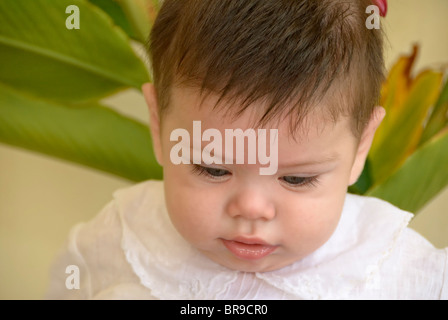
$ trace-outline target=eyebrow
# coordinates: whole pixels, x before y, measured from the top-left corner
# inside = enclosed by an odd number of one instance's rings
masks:
[[[333,154],[324,156],[320,159],[316,160],[312,160],[294,163],[279,163],[278,166],[280,168],[299,167],[315,165],[324,164],[334,162],[340,159],[340,155],[336,153]]]

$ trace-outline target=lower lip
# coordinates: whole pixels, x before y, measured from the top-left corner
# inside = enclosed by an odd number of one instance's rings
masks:
[[[262,258],[270,254],[276,250],[278,246],[274,246],[262,244],[248,244],[236,241],[222,239],[223,243],[227,249],[231,252],[237,257],[242,259],[251,260],[257,260]]]

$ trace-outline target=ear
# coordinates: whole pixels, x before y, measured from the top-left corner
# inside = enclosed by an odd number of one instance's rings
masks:
[[[151,83],[145,83],[142,87],[142,91],[144,95],[147,105],[149,109],[150,121],[150,128],[152,139],[154,152],[156,157],[157,162],[162,166],[163,166],[162,158],[162,154],[161,141],[159,108],[158,103],[156,91],[154,85]]]
[[[371,146],[373,141],[374,136],[377,129],[381,123],[386,113],[384,107],[376,106],[372,114],[368,124],[364,130],[360,139],[350,177],[349,185],[356,183],[364,168],[365,162]]]

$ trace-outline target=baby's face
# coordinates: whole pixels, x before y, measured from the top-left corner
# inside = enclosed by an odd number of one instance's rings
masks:
[[[169,152],[179,141],[170,141],[170,133],[179,128],[186,129],[193,140],[193,121],[201,121],[201,131],[211,128],[219,130],[223,139],[222,143],[224,148],[225,129],[250,129],[255,115],[252,107],[234,121],[220,112],[212,109],[216,96],[210,96],[199,109],[201,99],[197,90],[175,87],[172,92],[170,111],[164,115],[160,137],[161,146],[159,153],[164,170],[164,180],[167,208],[172,222],[180,234],[192,245],[212,260],[231,269],[253,272],[263,272],[281,268],[301,259],[316,250],[328,240],[337,226],[341,214],[348,185],[355,181],[358,173],[354,172],[353,165],[357,157],[358,144],[350,129],[349,120],[345,117],[335,123],[319,121],[316,117],[309,118],[307,135],[297,136],[296,141],[291,137],[287,120],[281,123],[278,128],[278,171],[272,175],[260,175],[260,164],[219,164],[173,164]],[[210,142],[202,141],[201,150]]]

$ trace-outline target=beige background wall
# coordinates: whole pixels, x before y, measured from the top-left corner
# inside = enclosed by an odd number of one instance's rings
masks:
[[[75,223],[89,219],[97,213],[110,198],[113,191],[118,188],[128,186],[129,182],[75,165],[0,144],[0,299],[43,299],[48,276],[47,272],[54,255],[65,239],[70,228]],[[389,0],[389,13],[382,25],[388,35],[389,43],[386,49],[388,66],[401,54],[410,52],[413,43],[418,42],[422,48],[417,68],[434,67],[448,64],[448,0],[430,0],[426,1],[408,0]],[[413,220],[412,226],[424,235],[438,247],[448,246],[448,187]],[[143,99],[138,91],[128,91],[108,100],[114,107],[147,123],[147,113]]]

